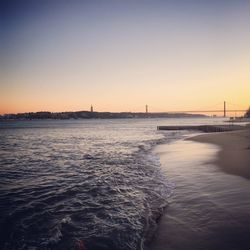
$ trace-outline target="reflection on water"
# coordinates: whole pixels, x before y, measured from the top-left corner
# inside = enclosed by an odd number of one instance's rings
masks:
[[[177,132],[155,131],[158,125],[218,123],[222,120],[214,119],[139,119],[124,120],[119,120],[35,121],[14,121],[0,123],[0,212],[0,249],[75,249],[78,243],[82,241],[86,249],[142,249],[146,240],[150,238],[156,226],[156,221],[162,212],[172,191],[172,185],[162,173],[158,159],[151,151],[153,146],[162,142],[167,142],[181,138],[185,131]]]
[[[1,229],[1,249],[75,249],[77,242],[82,241],[86,249],[140,249],[156,224],[155,219],[160,215],[170,193],[171,189],[166,179],[161,173],[158,159],[149,151],[154,144],[166,139],[165,135],[157,132],[154,124],[137,121],[94,121],[48,121],[20,122],[12,123],[1,130],[0,147],[1,156],[0,163],[1,167],[0,171],[1,183],[0,189]],[[178,135],[171,134],[174,139]]]

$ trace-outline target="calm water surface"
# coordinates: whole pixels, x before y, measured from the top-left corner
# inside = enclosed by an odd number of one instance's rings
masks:
[[[151,237],[156,227],[156,222],[167,204],[173,188],[172,183],[162,171],[158,157],[151,150],[156,144],[173,141],[182,138],[187,132],[175,132],[157,131],[155,126],[162,125],[193,124],[205,124],[222,123],[221,119],[187,119],[126,119],[117,120],[35,121],[16,121],[0,123],[0,211],[1,249],[81,249],[108,249],[143,249],[145,244]]]

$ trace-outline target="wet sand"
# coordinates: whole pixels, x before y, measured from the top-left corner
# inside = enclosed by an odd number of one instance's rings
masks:
[[[211,134],[206,134],[194,137],[190,140],[194,140],[200,142],[210,143],[218,145],[221,149],[218,155],[218,158],[215,163],[217,165],[224,171],[228,173],[238,175],[250,179],[250,129],[245,129],[247,130],[242,130],[238,131],[221,133]]]
[[[165,212],[160,221],[158,229],[153,240],[147,249],[152,250],[218,250],[245,250],[250,249],[250,188],[249,171],[250,163],[249,159],[250,149],[247,149],[250,143],[249,136],[249,130],[221,133],[200,135],[188,140],[181,141],[166,145],[161,145],[156,148],[155,153],[159,155],[162,166],[168,178],[175,186],[174,192],[170,200]]]

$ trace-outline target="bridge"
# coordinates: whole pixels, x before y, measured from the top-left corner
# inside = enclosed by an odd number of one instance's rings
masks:
[[[165,113],[222,113],[224,117],[226,117],[228,113],[239,113],[244,114],[247,110],[248,108],[243,109],[241,108],[231,108],[227,109],[227,105],[225,101],[224,102],[223,107],[218,109],[212,108],[214,109],[209,109],[185,110],[179,111],[181,110],[175,111],[168,111]],[[146,113],[148,113],[148,105],[146,105]],[[236,106],[235,104],[231,104],[231,106]]]

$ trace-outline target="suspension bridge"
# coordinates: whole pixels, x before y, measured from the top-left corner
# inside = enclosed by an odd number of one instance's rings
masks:
[[[242,115],[247,111],[248,107],[246,108],[242,108],[235,107],[238,105],[232,104],[228,104],[225,100],[222,106],[220,103],[221,107],[222,108],[214,108],[202,109],[192,110],[194,109],[188,110],[169,111],[165,111],[163,112],[170,113],[206,113],[217,114],[221,114],[225,117],[229,114],[233,114],[233,116]],[[150,112],[149,111],[149,108],[147,104],[146,106],[146,113]]]

